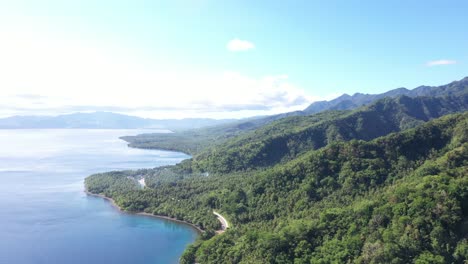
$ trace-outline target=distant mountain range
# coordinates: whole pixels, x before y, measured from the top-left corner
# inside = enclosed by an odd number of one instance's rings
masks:
[[[61,128],[75,128],[98,129],[126,129],[145,128],[179,130],[190,129],[222,124],[234,121],[231,119],[224,119],[220,120],[203,118],[169,119],[149,119],[109,112],[94,112],[92,113],[76,113],[54,116],[14,116],[0,119],[0,129],[15,129],[52,128],[56,129]]]
[[[468,92],[468,77],[466,77],[459,81],[455,81],[445,85],[439,86],[420,86],[411,90],[404,88],[397,88],[381,94],[368,94],[356,93],[352,96],[345,94],[335,99],[328,101],[319,101],[313,103],[303,111],[306,114],[311,114],[321,112],[327,110],[345,110],[354,109],[363,105],[366,105],[386,97],[396,97],[402,95],[411,97],[424,96],[429,96],[433,97],[442,96],[448,96],[459,95]]]
[[[357,93],[352,96],[346,94],[330,101],[315,102],[303,111],[297,111],[268,116],[256,117],[244,119],[216,126],[212,126],[200,129],[187,130],[181,133],[167,134],[145,134],[134,136],[121,137],[128,142],[130,146],[140,148],[151,148],[173,150],[180,151],[194,155],[201,152],[208,146],[219,144],[232,138],[255,130],[281,119],[295,116],[299,117],[329,110],[349,110],[356,109],[365,105],[370,105],[384,98],[395,98],[401,96],[413,98],[416,97],[441,97],[440,100],[444,101],[442,97],[458,97],[462,106],[468,104],[468,76],[464,79],[440,86],[421,86],[412,90],[401,88],[396,89],[380,94],[365,94]],[[461,112],[461,107],[456,105],[443,106],[448,109],[456,109]],[[427,120],[424,116],[416,119]],[[448,113],[439,112],[436,116]],[[426,115],[432,118],[430,112],[423,115]],[[427,101],[423,98],[419,100]]]
[[[468,76],[458,81],[454,81],[448,84],[440,86],[420,86],[411,90],[406,88],[398,88],[379,94],[370,94],[356,93],[352,95],[344,94],[330,101],[318,101],[313,103],[303,110],[290,112],[267,116],[249,118],[240,120],[240,122],[233,124],[237,127],[248,128],[248,130],[252,130],[269,123],[286,117],[297,116],[304,116],[330,110],[350,110],[358,108],[362,106],[371,104],[383,98],[395,98],[402,95],[410,97],[419,97],[423,96],[430,97],[456,96],[468,93]]]
[[[418,97],[433,97],[456,96],[464,95],[468,93],[468,76],[458,81],[454,81],[448,84],[440,86],[420,86],[411,90],[404,88],[398,88],[379,94],[370,94],[356,93],[353,95],[344,94],[335,99],[328,101],[322,101],[314,102],[302,111],[296,111],[290,112],[267,116],[255,117],[243,119],[223,126],[228,132],[235,131],[237,135],[239,131],[250,131],[277,120],[293,116],[305,116],[329,110],[349,110],[356,109],[362,106],[371,104],[383,98],[395,98],[399,96]],[[218,130],[222,127],[217,127],[210,130]]]
[[[356,93],[352,95],[345,94],[333,100],[315,102],[302,111],[297,111],[268,116],[248,118],[240,120],[230,119],[223,119],[219,120],[206,118],[166,119],[148,119],[109,112],[77,113],[54,116],[14,116],[0,119],[0,129],[48,128],[73,128],[106,129],[155,128],[161,129],[180,130],[195,129],[212,126],[223,125],[222,127],[213,128],[213,130],[225,130],[230,134],[235,135],[242,131],[250,131],[274,121],[280,119],[291,116],[303,116],[325,111],[330,110],[346,110],[355,109],[361,106],[370,104],[380,99],[388,97],[394,98],[403,95],[411,97],[430,96],[430,97],[455,96],[468,93],[468,76],[463,79],[440,86],[421,86],[411,90],[404,88],[399,88],[380,94],[368,94]]]

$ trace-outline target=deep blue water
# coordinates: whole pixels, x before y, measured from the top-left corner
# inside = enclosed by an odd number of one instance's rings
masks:
[[[165,220],[127,214],[120,212],[103,199],[89,196],[83,193],[83,179],[93,173],[115,170],[146,168],[174,164],[186,158],[185,154],[163,151],[132,149],[127,147],[125,142],[118,140],[118,136],[136,134],[142,131],[130,130],[0,130],[0,263],[10,264],[37,263],[116,263],[176,263],[185,247],[196,239],[197,232],[189,226]]]

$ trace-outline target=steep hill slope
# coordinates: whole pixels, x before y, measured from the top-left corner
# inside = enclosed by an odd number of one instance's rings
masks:
[[[354,111],[348,112],[326,112],[316,115],[285,118],[272,123],[259,129],[228,141],[224,144],[212,147],[194,157],[192,166],[195,171],[227,173],[226,172],[247,170],[274,165],[279,162],[290,160],[308,150],[321,148],[332,142],[341,141],[347,141],[353,139],[370,140],[391,133],[414,127],[429,120],[446,114],[468,110],[468,93],[461,96],[439,97],[419,97],[413,98],[402,96],[395,98],[385,98],[371,105],[362,107]]]
[[[438,97],[407,97],[386,98],[352,111],[328,111],[306,116],[292,116],[274,121],[249,132],[238,130],[228,137],[207,146],[202,145],[194,157],[177,165],[145,170],[103,173],[88,177],[85,183],[88,190],[114,199],[124,210],[139,211],[172,217],[193,223],[206,231],[197,242],[189,247],[181,258],[181,263],[431,263],[464,263],[468,257],[468,93],[460,93]],[[226,217],[231,227],[220,236],[213,233],[220,225],[213,213],[213,209]],[[133,178],[143,178],[148,188],[141,189]]]
[[[401,88],[397,89],[381,94],[374,95],[356,94],[354,96],[344,95],[334,100],[313,103],[310,107],[303,111],[298,111],[263,117],[250,118],[226,124],[199,129],[194,129],[171,134],[146,134],[135,136],[122,137],[131,147],[163,149],[181,151],[193,155],[197,154],[212,146],[224,143],[229,139],[240,135],[248,133],[273,122],[284,118],[298,116],[304,116],[328,110],[351,110],[369,104],[386,97],[396,97],[402,95],[406,95],[411,97],[422,96],[430,96],[434,97],[453,96],[463,95],[468,93],[468,76],[460,81],[456,81],[446,85],[434,87],[422,86],[412,90]]]
[[[179,166],[133,172],[100,174],[86,178],[87,189],[113,198],[125,209],[168,215],[187,220],[209,229],[216,227],[216,221],[210,212],[214,209],[222,212],[233,225],[222,235],[211,237],[212,233],[208,232],[195,244],[188,248],[182,259],[182,263],[303,263],[461,263],[468,258],[467,226],[468,218],[468,113],[445,116],[404,132],[395,133],[369,141],[356,140],[335,142],[318,150],[310,150],[289,162],[260,170],[243,173],[211,175],[193,175],[189,177],[158,182],[143,190],[134,187],[136,183],[126,177],[158,177],[161,170],[172,171],[176,175],[185,170]]]

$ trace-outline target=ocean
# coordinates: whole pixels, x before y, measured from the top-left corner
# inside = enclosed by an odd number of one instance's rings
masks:
[[[118,136],[137,134],[156,131],[118,130],[54,129],[56,130],[0,130],[0,263],[4,264],[97,263],[132,263],[136,264],[161,263],[176,263],[186,246],[194,241],[198,235],[192,227],[167,220],[122,213],[102,198],[87,196],[83,191],[83,180],[90,174],[115,170],[146,168],[175,164],[190,157],[182,153],[154,150],[145,150],[129,148]]]

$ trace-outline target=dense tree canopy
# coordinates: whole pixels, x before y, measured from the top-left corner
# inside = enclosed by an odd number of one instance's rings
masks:
[[[331,140],[318,147],[306,147],[289,158],[265,166],[253,167],[249,169],[208,171],[193,169],[202,160],[187,160],[178,165],[146,170],[107,173],[90,176],[86,180],[86,188],[93,193],[100,193],[112,198],[125,210],[141,211],[174,217],[191,222],[207,230],[219,229],[219,223],[211,211],[215,209],[223,213],[233,225],[224,235],[214,236],[209,232],[188,248],[181,259],[183,263],[267,263],[460,263],[468,258],[468,113],[445,116],[408,130],[381,137],[377,134],[368,138],[351,137],[340,140]],[[375,118],[373,108],[384,116],[384,109],[396,103],[397,107],[391,110],[391,115],[400,125],[417,120],[417,124],[443,114],[443,109],[436,116],[430,108],[404,104],[408,98],[385,101],[354,112],[330,112],[311,117],[292,118],[281,120],[250,135],[235,138],[227,144],[245,146],[244,142],[258,135],[290,135],[325,124],[338,125],[347,126],[346,120],[351,116],[355,123],[353,129],[361,128],[361,133],[372,133],[369,118]],[[403,111],[402,118],[396,118],[395,109],[400,109],[401,105],[423,110],[423,117],[410,119]],[[303,141],[303,136],[286,146],[288,153]],[[145,177],[148,187],[141,190],[135,179]],[[337,131],[351,131],[338,126]],[[398,131],[407,127],[398,127]]]
[[[415,127],[431,119],[450,113],[468,110],[468,94],[463,96],[438,98],[426,97],[411,98],[404,96],[396,98],[385,98],[369,106],[362,107],[354,111],[326,112],[308,116],[300,116],[285,118],[274,122],[249,133],[245,133],[222,144],[210,147],[194,157],[192,167],[195,171],[227,173],[235,171],[240,171],[256,169],[260,167],[268,167],[278,163],[291,160],[312,149],[318,149],[333,142],[354,140],[369,140],[395,132]]]
[[[423,86],[410,90],[403,88],[396,89],[380,94],[363,94],[357,93],[351,96],[345,94],[331,101],[321,101],[312,103],[308,108],[303,111],[297,111],[263,117],[250,118],[222,125],[199,129],[195,129],[168,134],[145,134],[134,136],[121,137],[128,142],[130,146],[141,148],[154,148],[179,151],[195,155],[213,146],[222,144],[237,136],[242,135],[263,127],[275,121],[289,117],[302,116],[307,116],[321,112],[335,110],[352,110],[363,106],[372,104],[383,98],[391,99],[400,96],[407,98],[426,96],[433,99],[426,98],[423,103],[420,99],[412,103],[410,99],[400,104],[408,109],[401,109],[397,112],[408,112],[409,118],[404,118],[400,120],[403,124],[397,124],[398,129],[404,129],[412,127],[420,123],[421,119],[425,121],[428,118],[435,118],[442,115],[467,109],[468,77],[459,81],[455,81],[445,85],[435,87]],[[340,123],[330,128],[330,133],[331,139],[340,139],[335,137],[338,128],[342,128]],[[444,97],[450,97],[449,100],[440,99]],[[278,124],[274,124],[270,129],[275,126],[282,126]],[[302,128],[306,128],[304,126],[300,126],[295,129]]]

